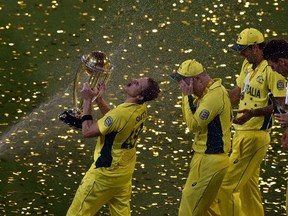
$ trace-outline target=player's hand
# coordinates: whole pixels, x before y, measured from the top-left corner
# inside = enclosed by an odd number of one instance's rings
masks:
[[[282,145],[284,148],[288,148],[288,128],[284,131],[281,141]]]
[[[88,100],[92,101],[93,98],[97,96],[98,92],[92,89],[91,88],[89,84],[88,83],[84,83],[83,86],[82,90],[81,91],[81,96],[83,100]]]
[[[276,113],[274,115],[277,123],[278,122],[281,126],[282,127],[288,127],[288,113],[280,114]]]
[[[96,102],[97,103],[103,100],[104,96],[106,92],[106,86],[104,82],[103,84],[99,84],[95,87],[95,91],[97,95],[94,99]]]
[[[187,79],[187,78],[185,79],[189,82],[188,83],[183,79],[178,82],[179,84],[180,89],[184,95],[189,95],[193,94],[193,78]]]
[[[245,123],[253,117],[252,112],[253,111],[246,109],[242,109],[244,110],[239,110],[235,112],[239,113],[243,113],[243,115],[237,118],[235,118],[233,119],[233,123],[241,125]]]

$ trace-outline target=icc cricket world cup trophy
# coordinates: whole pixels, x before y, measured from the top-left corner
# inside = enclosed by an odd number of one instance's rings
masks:
[[[74,127],[78,128],[82,128],[82,123],[81,119],[82,111],[83,100],[81,98],[80,93],[84,82],[86,82],[93,88],[98,85],[108,82],[110,76],[113,69],[113,67],[109,59],[106,54],[100,51],[94,51],[89,54],[81,56],[81,61],[75,76],[73,94],[74,108],[67,110],[62,113],[58,115],[59,119],[68,125]]]

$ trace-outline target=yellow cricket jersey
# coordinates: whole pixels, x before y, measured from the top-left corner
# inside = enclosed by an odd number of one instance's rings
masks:
[[[269,90],[275,97],[285,97],[286,93],[286,82],[285,78],[281,75],[273,71],[265,59],[253,71],[251,64],[245,59],[243,63],[240,75],[237,79],[237,86],[241,88],[241,97],[239,105],[239,110],[246,109],[255,109],[265,107],[271,104],[268,97]],[[265,130],[271,128],[272,124],[272,116],[270,115],[268,116],[254,117],[242,125],[234,124],[235,130]],[[239,113],[236,118],[244,114]]]
[[[221,83],[221,79],[214,79],[212,84],[206,88],[206,90],[204,94],[201,98],[194,100],[191,95],[187,96],[182,95],[182,110],[184,119],[190,131],[194,133],[195,137],[194,136],[193,150],[198,153],[213,154],[227,153],[230,151],[231,143],[231,136],[232,114],[230,99],[226,90]]]
[[[94,168],[99,169],[103,175],[111,177],[128,176],[130,179],[135,168],[136,158],[136,142],[145,122],[147,118],[147,108],[146,104],[124,103],[106,113],[105,116],[98,120],[99,129],[102,135],[98,137],[94,155]]]

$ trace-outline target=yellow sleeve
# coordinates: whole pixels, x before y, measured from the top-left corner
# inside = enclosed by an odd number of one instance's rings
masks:
[[[198,125],[197,119],[194,117],[194,113],[196,112],[196,107],[194,104],[194,99],[191,95],[187,96],[182,95],[182,111],[184,120],[187,126],[191,132],[193,132],[199,130],[198,127],[199,123]]]
[[[268,86],[275,98],[276,97],[285,97],[286,95],[286,79],[280,74],[272,70],[273,69],[269,66],[267,66],[267,71],[269,82],[268,81]]]
[[[99,129],[102,135],[105,135],[110,133],[114,131],[118,131],[119,129],[119,125],[120,121],[119,116],[119,112],[117,115],[117,108],[116,108],[109,111],[101,118],[97,121]]]
[[[187,125],[187,126],[191,132],[199,132],[207,129],[208,124],[214,119],[216,115],[220,114],[220,112],[224,110],[223,109],[224,102],[220,102],[219,99],[224,98],[219,95],[219,91],[214,91],[206,95],[201,99],[197,101],[197,104],[193,103],[192,102],[192,96],[186,96],[182,97],[182,110],[184,119]]]

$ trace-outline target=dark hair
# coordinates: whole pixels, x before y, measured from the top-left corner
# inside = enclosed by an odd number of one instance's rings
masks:
[[[287,41],[286,41],[282,39],[272,39],[274,40],[270,40],[266,45],[264,49],[263,54],[264,59],[269,60],[276,62],[277,62],[279,58],[288,58],[288,45]]]
[[[143,100],[140,102],[144,103],[144,102],[153,100],[157,98],[159,93],[160,93],[160,89],[158,83],[154,80],[152,78],[148,78],[148,87],[144,90],[142,91],[140,95],[143,96]]]
[[[264,50],[265,46],[266,46],[266,42],[263,42],[256,45],[260,48],[258,49]]]

